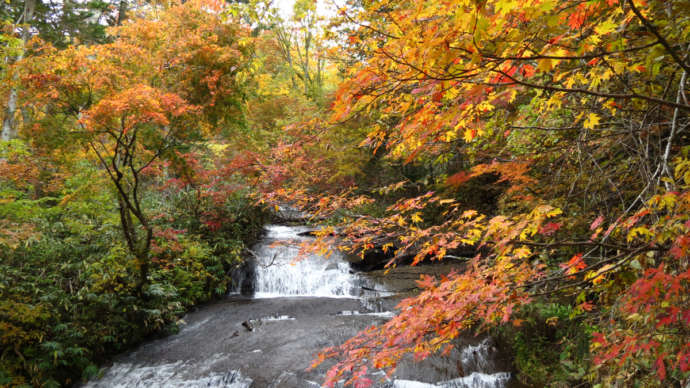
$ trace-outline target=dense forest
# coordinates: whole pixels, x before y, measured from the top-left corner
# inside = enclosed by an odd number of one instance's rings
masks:
[[[278,208],[302,209],[320,229],[303,251],[325,254],[334,248],[366,261],[375,256],[389,268],[440,261],[459,263],[462,269],[440,277],[421,276],[417,295],[400,302],[397,316],[317,355],[313,367],[328,363],[327,387],[342,382],[358,387],[371,386],[368,369],[391,371],[409,354],[418,360],[450,352],[456,338],[467,333],[489,333],[509,349],[516,379],[525,386],[686,387],[690,384],[690,106],[690,0],[352,0],[332,2],[334,13],[326,18],[314,0],[296,0],[291,16],[284,16],[270,0],[223,1],[9,0],[0,3],[0,78],[0,386],[69,386],[94,376],[111,357],[153,337],[174,333],[181,317],[193,307],[222,297],[235,287],[232,273],[251,257],[251,247]]]

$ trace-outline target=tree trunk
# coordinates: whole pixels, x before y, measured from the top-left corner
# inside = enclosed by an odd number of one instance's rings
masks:
[[[5,111],[5,115],[2,126],[2,129],[0,137],[1,140],[6,141],[13,139],[17,137],[16,124],[14,118],[16,112],[17,94],[16,88],[12,86]]]
[[[122,194],[118,193],[118,202],[122,229],[125,240],[130,251],[135,257],[139,272],[139,276],[135,288],[138,295],[142,296],[144,286],[148,283],[149,263],[149,258],[150,244],[153,236],[153,232],[150,226],[142,223],[145,230],[145,234],[141,240],[137,236],[136,226],[133,221],[131,210]]]
[[[306,96],[311,97],[311,87],[312,81],[310,73],[310,68],[309,60],[311,40],[311,32],[307,30],[305,33],[305,41],[304,46],[305,54],[303,60],[304,85],[304,87]]]
[[[127,0],[120,0],[118,8],[118,16],[116,24],[118,26],[122,25],[122,24],[126,18],[126,15],[128,8]]]
[[[289,68],[291,83],[293,89],[297,88],[295,77],[295,72],[293,66],[293,61],[291,51],[291,41],[292,39],[285,30],[283,26],[280,26],[275,28],[277,41],[283,58],[287,63]]]
[[[0,140],[7,141],[17,137],[17,124],[15,118],[17,107],[17,102],[18,96],[16,87],[12,86],[10,91],[0,134]],[[24,11],[20,20],[24,26],[22,30],[22,45],[20,53],[12,60],[8,60],[8,64],[13,64],[23,60],[23,50],[30,37],[30,22],[32,21],[35,8],[35,0],[25,0],[24,7]],[[18,74],[14,73],[12,77],[15,82],[18,80]]]

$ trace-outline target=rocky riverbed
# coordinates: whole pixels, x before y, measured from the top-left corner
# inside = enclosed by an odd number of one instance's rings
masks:
[[[304,236],[305,227],[272,225],[267,227],[266,237],[253,249],[256,259],[239,291],[253,291],[253,295],[229,295],[226,299],[204,306],[186,316],[181,330],[177,334],[145,344],[131,352],[118,357],[112,366],[104,370],[102,378],[87,383],[86,387],[283,387],[288,388],[319,387],[324,378],[328,364],[307,372],[315,354],[322,348],[339,344],[366,327],[384,322],[394,314],[394,307],[401,298],[411,293],[420,273],[445,273],[451,269],[449,265],[402,267],[384,276],[382,271],[360,273],[352,270],[348,262],[336,253],[328,258],[311,255],[295,263],[300,243],[311,237]],[[497,388],[508,386],[510,375],[506,363],[499,360],[498,351],[489,339],[469,338],[460,341],[459,346],[447,357],[431,357],[422,363],[404,362],[390,380],[381,373],[375,374],[376,386],[404,388],[457,387]]]

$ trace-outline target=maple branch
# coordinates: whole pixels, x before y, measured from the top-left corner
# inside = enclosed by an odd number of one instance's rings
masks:
[[[668,165],[668,161],[674,136],[676,132],[678,120],[679,109],[677,107],[674,111],[670,133],[662,159],[662,174],[665,173],[670,180],[673,181],[673,174],[670,170]],[[685,86],[687,71],[683,71],[679,84],[677,93],[676,102],[679,103]],[[671,183],[665,182],[666,190],[672,190]],[[673,186],[676,185],[674,181]]]
[[[580,129],[583,127],[579,126],[559,127],[553,127],[531,126],[517,126],[511,125],[507,128],[514,129],[520,129],[535,130],[556,131],[563,131],[576,129]]]
[[[690,68],[680,56],[676,52],[671,46],[666,39],[662,36],[658,30],[650,21],[646,19],[636,7],[633,0],[627,0],[632,10],[649,32],[650,32],[658,39],[659,43],[663,45],[667,52],[671,55],[675,62],[683,68],[685,72],[690,72]]]
[[[554,127],[532,126],[520,126],[510,125],[507,127],[511,129],[524,130],[533,130],[556,131],[565,131],[584,128],[580,125],[571,126],[563,127]],[[614,122],[597,123],[597,127],[620,126],[624,125],[622,123]],[[620,132],[612,134],[612,136],[623,135],[628,133],[626,132]],[[607,137],[608,136],[603,136],[596,139],[597,140]]]
[[[436,80],[441,81],[446,81],[456,79],[458,78],[453,76],[440,78],[441,77],[433,76],[420,68],[414,65],[407,62],[401,60],[395,57],[382,48],[378,50],[391,60],[400,65],[407,66],[421,74],[428,79]]]
[[[556,55],[544,55],[522,56],[511,56],[503,57],[489,54],[480,51],[480,55],[486,58],[494,60],[503,60],[526,61],[542,59],[567,60],[584,60],[598,58],[612,55],[632,52],[641,50],[660,44],[659,40],[641,46],[613,51],[606,51],[578,56]],[[452,46],[448,48],[468,52],[466,53],[471,53],[471,51],[466,49]]]
[[[165,144],[157,150],[154,154],[149,160],[136,170],[136,173],[139,173],[154,162],[158,158],[167,150],[172,146],[170,139],[172,139],[172,131],[168,129],[168,132],[163,138],[161,142]]]
[[[620,201],[622,205],[622,207],[625,207],[625,203],[622,195],[617,185],[611,180],[609,176],[606,176],[606,179],[613,188],[618,196]],[[587,155],[592,161],[597,168],[604,177],[606,175],[605,174],[603,170],[599,164],[594,158],[591,153],[588,152]]]
[[[373,106],[374,103],[380,98],[397,89],[403,81],[398,81],[397,83],[383,92],[378,94],[374,94],[367,91],[365,94],[374,96],[374,98],[362,107],[353,112],[349,113],[347,118],[340,121],[334,123],[327,128],[332,128],[338,125],[344,124],[356,118],[358,114],[366,110],[369,106]],[[372,92],[375,90],[379,89],[373,89]]]
[[[130,202],[128,197],[124,190],[121,186],[120,179],[115,177],[109,167],[108,163],[98,150],[92,141],[88,141],[89,145],[96,155],[99,160],[100,160],[101,164],[105,169],[111,180],[115,185],[117,190],[122,197],[126,204],[129,209],[135,209]]]
[[[564,290],[585,285],[593,281],[593,279],[585,279],[575,283],[566,284],[560,287],[558,287],[552,290],[544,291],[539,293],[529,294],[532,296],[543,296],[555,293]],[[599,277],[605,274],[613,271],[617,269],[624,264],[629,260],[634,257],[636,253],[634,252],[629,254],[624,257],[611,267],[604,270],[596,272],[596,277]],[[591,269],[592,266],[588,266],[588,267],[582,270],[572,274],[562,276],[561,279],[567,277],[573,276],[575,275]],[[613,261],[615,260],[605,260],[593,265],[596,266]],[[611,259],[616,259],[622,256],[619,255]]]
[[[607,248],[616,249],[628,249],[630,248],[625,246],[614,244],[609,244],[601,242],[589,241],[566,241],[547,243],[530,242],[524,241],[515,240],[511,240],[507,243],[539,247],[546,247],[544,248],[563,246],[584,246],[589,245]]]
[[[565,88],[553,86],[541,85],[528,82],[518,79],[501,70],[490,70],[504,76],[517,84],[528,87],[538,89],[556,92],[577,93],[599,97],[623,99],[639,99],[681,109],[683,110],[690,111],[690,105],[686,105],[636,93],[623,94],[617,93],[613,93],[599,92],[586,89],[576,88]]]
[[[518,288],[527,288],[554,281],[576,276],[592,270],[592,269],[611,262],[621,259],[614,267],[610,268],[605,271],[601,271],[598,275],[608,272],[620,266],[624,262],[638,254],[643,252],[664,250],[664,248],[658,247],[653,247],[649,245],[644,245],[634,250],[616,255],[599,261],[575,272],[549,277],[515,287]],[[549,292],[554,292],[590,282],[590,280],[588,279],[581,282],[564,286],[550,291]],[[533,294],[534,296],[539,295],[546,295],[544,294]]]
[[[364,24],[360,23],[351,17],[343,8],[339,7],[335,1],[331,0],[331,4],[336,7],[337,10],[342,14],[352,23],[358,26],[366,28],[380,35],[393,39],[400,39],[400,37],[395,36],[385,32],[383,32],[369,25]]]

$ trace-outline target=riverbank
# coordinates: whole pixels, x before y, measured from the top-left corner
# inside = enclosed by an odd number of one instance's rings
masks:
[[[229,274],[242,262],[246,246],[256,242],[263,230],[263,212],[239,194],[222,207],[209,207],[219,218],[230,214],[226,223],[212,229],[202,222],[185,204],[195,198],[192,191],[187,197],[177,192],[177,205],[165,210],[166,217],[155,220],[148,278],[142,290],[137,289],[138,273],[137,262],[121,239],[122,232],[116,223],[117,211],[110,201],[79,203],[79,211],[71,211],[72,204],[30,208],[35,223],[41,226],[33,231],[40,237],[12,247],[0,245],[0,386],[69,386],[80,380],[96,376],[100,367],[114,356],[145,342],[177,331],[176,322],[188,311],[196,306],[224,297],[233,285]],[[82,214],[87,206],[89,217]]]

